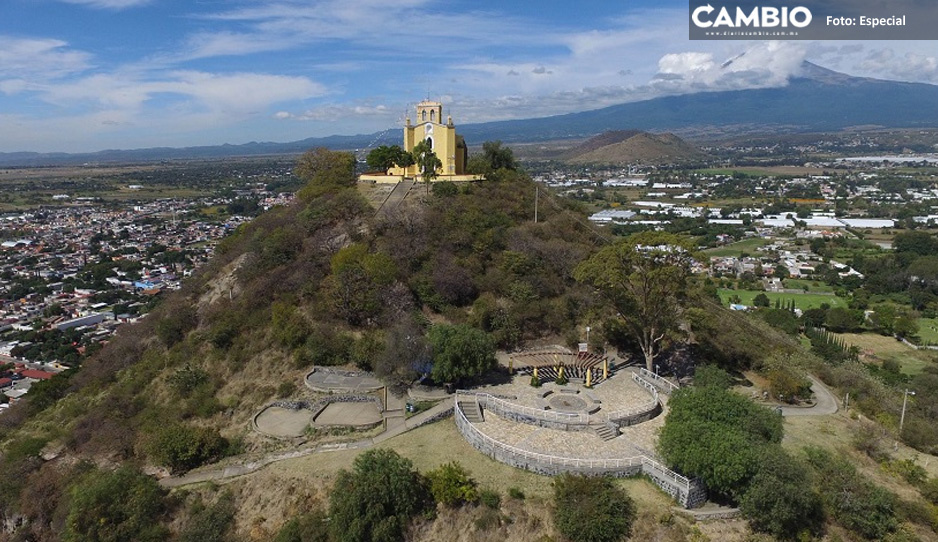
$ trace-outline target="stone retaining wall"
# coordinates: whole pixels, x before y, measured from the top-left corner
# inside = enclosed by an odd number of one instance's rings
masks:
[[[321,372],[346,377],[355,377],[362,376],[374,378],[374,374],[367,371],[349,371],[320,366],[314,366],[310,374],[317,372]]]
[[[574,415],[566,416],[555,413],[512,404],[502,399],[486,394],[475,394],[476,399],[485,410],[490,410],[502,418],[520,423],[542,427],[567,431],[590,431],[588,415],[578,416]]]
[[[526,451],[501,443],[483,434],[467,419],[456,401],[453,406],[457,428],[466,440],[479,451],[500,462],[543,475],[558,475],[564,473],[569,473],[593,476],[604,475],[619,477],[628,477],[644,474],[686,508],[694,508],[706,502],[706,490],[698,481],[688,479],[668,469],[653,459],[643,456],[618,459],[594,459],[566,458]]]
[[[633,413],[628,413],[616,416],[615,413],[609,417],[608,421],[613,424],[619,427],[625,427],[638,424],[653,419],[663,412],[663,408],[660,402],[656,400],[645,408],[639,410]]]
[[[255,431],[271,438],[282,440],[290,440],[297,437],[285,437],[271,434],[261,430],[257,423],[257,419],[263,412],[272,407],[282,408],[295,411],[298,410],[311,410],[310,425],[315,418],[328,404],[338,402],[375,402],[380,413],[384,411],[384,406],[381,400],[375,396],[362,394],[345,394],[343,395],[332,395],[313,402],[302,400],[282,400],[274,401],[265,406],[256,413],[251,419],[252,426]],[[334,425],[331,427],[351,427],[348,425]],[[371,428],[381,423],[380,421],[371,425]]]
[[[313,403],[309,404],[307,408],[313,412],[313,419],[322,412],[325,407],[332,403],[355,403],[374,402],[380,412],[384,412],[384,406],[381,400],[377,397],[371,395],[359,394],[343,394],[339,395],[334,395],[322,398]]]

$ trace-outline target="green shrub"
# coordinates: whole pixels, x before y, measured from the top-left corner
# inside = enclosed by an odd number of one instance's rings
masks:
[[[325,514],[320,511],[312,511],[292,518],[285,523],[278,532],[273,542],[329,542],[328,529]]]
[[[815,469],[820,486],[820,493],[826,507],[835,520],[846,528],[869,540],[881,540],[888,534],[896,531],[899,525],[896,515],[896,496],[890,492],[864,478],[846,458],[834,456],[825,449],[810,447],[805,450],[810,464]]]
[[[500,506],[501,500],[501,495],[497,491],[486,489],[479,492],[479,500],[481,503],[489,508],[497,510]]]
[[[153,478],[128,467],[123,467],[113,472],[91,471],[76,481],[70,488],[70,499],[63,538],[67,542],[118,542],[132,540],[136,542],[164,542],[168,537],[168,530],[160,523],[166,511],[164,492]]]
[[[179,423],[171,423],[158,428],[145,443],[145,447],[151,458],[158,464],[169,467],[173,472],[185,471],[204,464],[220,457],[227,448],[228,442],[214,430],[207,428],[198,428]]]
[[[896,459],[887,461],[883,463],[883,468],[887,471],[903,479],[908,483],[917,487],[921,487],[926,481],[928,474],[924,468],[916,463],[915,459],[906,459],[900,460]]]
[[[200,500],[192,511],[188,521],[178,537],[179,542],[224,542],[229,540],[228,535],[233,525],[236,510],[232,496],[228,491],[220,496],[216,502],[206,507]]]
[[[473,522],[476,531],[487,531],[499,526],[501,522],[501,515],[496,510],[489,508],[485,508],[477,518]]]
[[[695,368],[694,375],[693,385],[697,387],[715,387],[721,389],[729,389],[733,384],[733,378],[728,372],[714,365],[702,365]]]
[[[931,503],[938,505],[938,478],[931,478],[924,482],[920,488],[921,493],[924,498]]]
[[[475,482],[458,462],[449,462],[427,473],[427,477],[430,482],[430,491],[436,501],[450,507],[454,507],[466,503],[474,503],[480,498]]]
[[[355,459],[352,471],[340,470],[330,497],[329,517],[329,531],[334,542],[385,541],[402,540],[406,528],[412,519],[429,508],[432,501],[425,482],[409,460],[388,449],[375,449],[364,452]]]
[[[197,318],[194,308],[184,300],[176,300],[173,307],[168,307],[163,313],[163,315],[156,325],[156,334],[166,347],[171,347],[183,340],[188,332],[196,326],[197,322]]]
[[[184,396],[188,394],[204,383],[208,381],[208,373],[197,367],[193,368],[188,362],[185,366],[175,371],[168,379],[169,385],[178,393]]]
[[[526,497],[525,493],[520,488],[514,487],[508,488],[508,494],[511,498],[519,500],[524,500]]]
[[[763,456],[760,468],[751,481],[740,499],[740,508],[754,530],[769,533],[782,540],[802,539],[820,533],[824,519],[821,500],[818,494],[813,490],[807,467],[791,457],[779,447],[773,447]]]
[[[588,477],[565,474],[554,479],[554,524],[558,531],[565,537],[573,542],[612,542],[627,539],[636,516],[636,508],[630,496],[610,479],[603,477]]]

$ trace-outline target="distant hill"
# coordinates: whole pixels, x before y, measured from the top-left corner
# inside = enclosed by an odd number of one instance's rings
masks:
[[[656,134],[632,130],[610,131],[594,137],[567,152],[562,158],[569,163],[582,164],[592,163],[599,164],[632,164],[636,163],[655,164],[685,162],[704,157],[703,153],[680,138],[671,133]]]
[[[507,142],[531,142],[587,138],[606,132],[626,129],[676,133],[681,136],[727,136],[747,134],[784,134],[835,131],[856,127],[873,128],[911,128],[938,127],[938,86],[855,77],[829,70],[806,62],[799,77],[790,78],[787,87],[694,93],[621,104],[600,109],[541,118],[459,125],[459,131],[471,146],[497,139]],[[315,146],[324,146],[335,149],[359,149],[374,145],[399,143],[400,133],[392,130],[379,134],[314,138],[286,143],[269,142],[182,148],[161,148],[130,150],[112,150],[86,154],[0,153],[0,166],[93,162],[126,162],[167,159],[212,158],[253,155],[298,153]]]

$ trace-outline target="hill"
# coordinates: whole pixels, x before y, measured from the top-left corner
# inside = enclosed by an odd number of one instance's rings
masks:
[[[631,131],[611,131],[592,138],[567,152],[563,157],[565,161],[575,164],[609,164],[614,165],[639,164],[669,164],[685,162],[701,158],[704,154],[680,138],[670,133],[658,134],[629,130]]]
[[[605,132],[627,129],[675,133],[684,137],[708,137],[753,134],[789,134],[845,130],[855,127],[906,128],[938,127],[938,86],[849,76],[805,62],[799,76],[791,78],[785,86],[774,88],[702,92],[662,97],[612,106],[600,109],[540,118],[459,125],[459,131],[470,145],[496,139],[508,142],[530,142],[589,138]],[[297,154],[311,147],[324,146],[334,149],[358,149],[376,145],[399,143],[399,132],[394,129],[375,134],[320,137],[285,143],[267,142],[182,148],[160,148],[129,150],[113,150],[80,154],[50,153],[0,153],[0,166],[26,166],[92,162],[125,162],[151,160],[204,158],[272,154]]]
[[[214,259],[139,323],[123,326],[108,346],[85,360],[81,369],[36,386],[0,418],[0,541],[113,540],[288,541],[326,538],[276,536],[284,526],[322,528],[325,503],[353,486],[337,486],[371,434],[364,430],[313,428],[294,440],[275,440],[252,429],[254,414],[276,401],[284,409],[303,401],[314,403],[327,395],[305,387],[304,377],[313,365],[367,370],[400,387],[433,370],[430,346],[436,338],[471,337],[478,342],[459,341],[459,356],[469,356],[477,344],[510,352],[534,342],[577,344],[586,325],[593,325],[593,340],[626,358],[635,348],[614,309],[597,298],[593,288],[573,280],[574,269],[611,240],[588,223],[577,204],[541,191],[539,221],[533,222],[535,183],[517,170],[498,170],[486,181],[459,186],[439,182],[430,193],[415,188],[399,208],[377,216],[354,184],[354,156],[318,149],[301,156],[295,173],[307,182],[292,205],[275,208],[242,227],[219,245]],[[849,391],[855,405],[896,413],[896,394],[855,364],[825,365],[803,349],[798,340],[755,318],[720,307],[706,283],[688,289],[680,336],[657,339],[681,345],[662,354],[663,366],[689,372],[703,362],[741,371],[757,368],[778,384],[802,387],[797,371],[810,367]],[[371,449],[393,449],[425,472],[457,459],[489,494],[488,504],[422,514],[410,540],[527,540],[552,536],[549,479],[491,461],[460,438],[449,420],[380,443]],[[671,513],[668,498],[643,479],[624,482],[640,505],[632,540],[700,540],[709,531],[713,540],[752,540],[743,521],[696,526],[682,514]],[[881,468],[866,453],[852,452],[850,459],[903,497],[876,493],[877,514],[923,531],[935,515],[913,485],[927,478],[912,461]],[[223,484],[191,484],[168,494],[153,478],[205,468],[240,473],[236,465],[259,464],[274,453],[285,459],[253,474],[226,477]],[[869,482],[827,456],[815,458],[826,470],[850,472],[824,479],[850,482],[845,488],[831,486],[833,496],[848,492],[862,505],[870,500]],[[801,439],[853,432],[867,423],[844,416],[824,420],[824,430],[804,429]],[[851,505],[849,517],[831,516],[832,534],[842,533],[867,510]],[[902,467],[919,477],[907,483],[894,475]],[[739,375],[745,396],[756,396],[752,382]],[[502,371],[489,370],[487,378],[504,379]],[[720,459],[727,449],[700,456]],[[753,454],[746,469],[762,462]],[[798,461],[788,467],[804,473]]]

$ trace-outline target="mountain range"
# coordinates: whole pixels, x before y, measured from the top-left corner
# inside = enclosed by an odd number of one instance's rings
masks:
[[[785,87],[706,92],[661,97],[575,113],[530,119],[459,125],[459,131],[471,146],[487,140],[501,140],[505,142],[529,142],[585,138],[606,132],[626,130],[670,131],[686,137],[713,137],[746,134],[824,132],[856,128],[913,128],[938,127],[938,85],[854,77],[805,62],[799,76],[790,78]],[[198,159],[253,155],[298,153],[317,146],[339,149],[355,149],[377,144],[398,144],[399,134],[392,130],[380,137],[376,134],[320,137],[285,143],[268,142],[179,148],[154,148],[130,150],[109,150],[85,154],[45,153],[0,153],[0,166],[20,166],[83,162],[128,162],[165,159]]]

